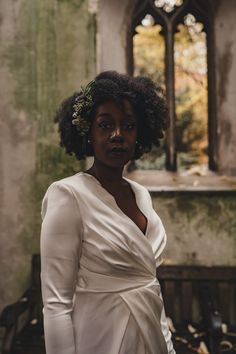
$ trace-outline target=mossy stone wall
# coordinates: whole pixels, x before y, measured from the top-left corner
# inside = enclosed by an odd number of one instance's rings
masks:
[[[0,294],[0,309],[9,302],[15,301],[28,284],[29,280],[31,255],[35,252],[39,252],[40,214],[41,199],[50,182],[80,169],[81,165],[70,157],[65,155],[58,145],[58,137],[53,122],[53,117],[56,109],[61,100],[75,91],[94,77],[96,65],[95,56],[96,21],[95,16],[88,11],[88,0],[7,0],[0,3],[1,12],[0,33],[1,45],[0,58],[1,62],[0,73],[1,78],[0,113],[0,217],[1,230],[0,265],[1,271]]]
[[[216,265],[236,265],[236,192],[172,192],[152,193],[153,204],[155,209],[161,218],[165,227],[167,233],[168,241],[164,258],[166,263],[174,264],[215,266]]]

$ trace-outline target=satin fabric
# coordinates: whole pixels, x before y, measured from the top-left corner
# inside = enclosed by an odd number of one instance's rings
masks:
[[[127,179],[135,196],[137,205],[148,221],[145,235],[133,221],[121,211],[112,195],[103,188],[97,179],[86,173],[81,172],[75,175],[53,183],[46,193],[42,205],[41,255],[42,269],[41,273],[44,310],[44,322],[46,349],[48,354],[174,354],[170,332],[167,325],[159,283],[156,278],[156,268],[161,260],[161,255],[166,243],[166,234],[160,219],[153,209],[150,195],[144,187]]]

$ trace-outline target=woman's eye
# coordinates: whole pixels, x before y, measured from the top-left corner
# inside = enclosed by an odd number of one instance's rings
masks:
[[[101,128],[104,129],[109,129],[111,126],[112,125],[108,122],[101,122],[97,125]]]
[[[135,122],[129,122],[131,123],[127,123],[124,125],[125,129],[129,130],[133,130],[136,126]]]

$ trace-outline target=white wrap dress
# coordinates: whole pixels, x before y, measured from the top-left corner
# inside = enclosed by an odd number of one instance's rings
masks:
[[[167,325],[159,283],[156,278],[156,267],[160,264],[161,255],[166,243],[166,234],[160,219],[153,209],[150,196],[145,188],[133,181],[127,179],[134,193],[137,205],[147,219],[147,227],[145,235],[139,228],[118,206],[113,196],[103,188],[97,179],[86,173],[80,172],[75,175],[53,183],[48,189],[42,202],[41,259],[41,275],[42,285],[45,339],[47,354],[174,354],[170,332]]]

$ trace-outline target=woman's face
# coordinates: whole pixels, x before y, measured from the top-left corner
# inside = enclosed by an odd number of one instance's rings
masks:
[[[123,167],[134,155],[137,136],[137,132],[136,117],[132,105],[128,100],[124,99],[121,104],[111,101],[104,102],[97,107],[94,120],[92,125],[90,138],[94,153],[95,159],[104,165],[115,168]]]

